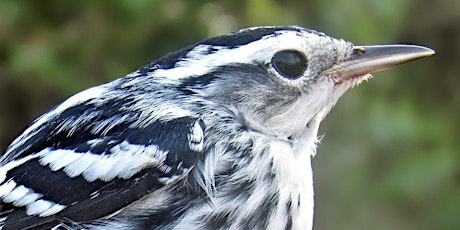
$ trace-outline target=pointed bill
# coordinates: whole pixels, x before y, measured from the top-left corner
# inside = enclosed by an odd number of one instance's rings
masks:
[[[375,46],[355,46],[354,49],[353,56],[349,59],[334,65],[323,73],[323,75],[327,75],[334,76],[334,80],[339,83],[349,79],[384,70],[394,66],[436,54],[433,50],[425,47],[413,45],[377,45]]]

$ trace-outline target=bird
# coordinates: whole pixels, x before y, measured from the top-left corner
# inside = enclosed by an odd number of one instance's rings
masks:
[[[37,119],[11,143],[0,160],[0,225],[2,230],[19,229],[143,229],[312,229],[314,208],[313,174],[311,164],[319,142],[318,130],[321,122],[343,94],[350,88],[370,78],[372,73],[435,54],[432,49],[416,45],[384,45],[362,46],[299,26],[262,26],[248,28],[224,35],[206,39],[164,56],[121,78],[84,90],[67,99]]]

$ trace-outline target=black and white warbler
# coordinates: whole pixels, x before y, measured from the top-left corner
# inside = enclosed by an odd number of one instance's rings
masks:
[[[256,27],[205,40],[165,56],[120,79],[78,93],[39,118],[11,144],[1,159],[0,171],[1,229],[262,229],[311,229],[313,221],[313,187],[311,159],[315,154],[319,124],[343,93],[349,88],[370,77],[369,73],[378,71],[409,61],[434,54],[432,50],[418,46],[399,45],[387,46],[360,46],[300,27]]]

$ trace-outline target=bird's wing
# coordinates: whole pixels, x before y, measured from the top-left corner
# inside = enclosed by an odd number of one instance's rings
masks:
[[[37,120],[41,123],[21,137],[27,140],[18,140],[11,146],[7,156],[3,158],[0,168],[0,195],[3,209],[11,208],[1,216],[5,217],[3,229],[25,229],[45,225],[56,221],[65,220],[76,222],[94,220],[114,213],[128,204],[178,178],[182,178],[201,156],[203,149],[204,123],[197,117],[186,116],[165,120],[156,120],[138,123],[140,115],[122,108],[124,103],[122,99],[112,99],[101,104],[93,103],[89,101],[76,104],[64,109],[57,114],[45,115],[46,120]]]

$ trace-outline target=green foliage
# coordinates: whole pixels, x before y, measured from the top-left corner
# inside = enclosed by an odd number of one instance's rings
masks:
[[[322,133],[326,133],[314,162],[317,200],[315,229],[460,229],[458,217],[460,210],[460,143],[460,95],[459,91],[460,35],[459,17],[460,1],[448,0],[439,2],[426,0],[397,1],[357,0],[344,1],[332,0],[290,1],[268,0],[229,1],[142,0],[122,1],[0,1],[0,131],[0,150],[5,150],[6,146],[27,124],[61,100],[81,90],[122,76],[160,56],[207,37],[225,33],[249,26],[295,24],[318,30],[361,44],[408,42],[427,45],[437,50],[437,55],[390,71],[376,74],[375,78],[347,93],[325,121]]]

